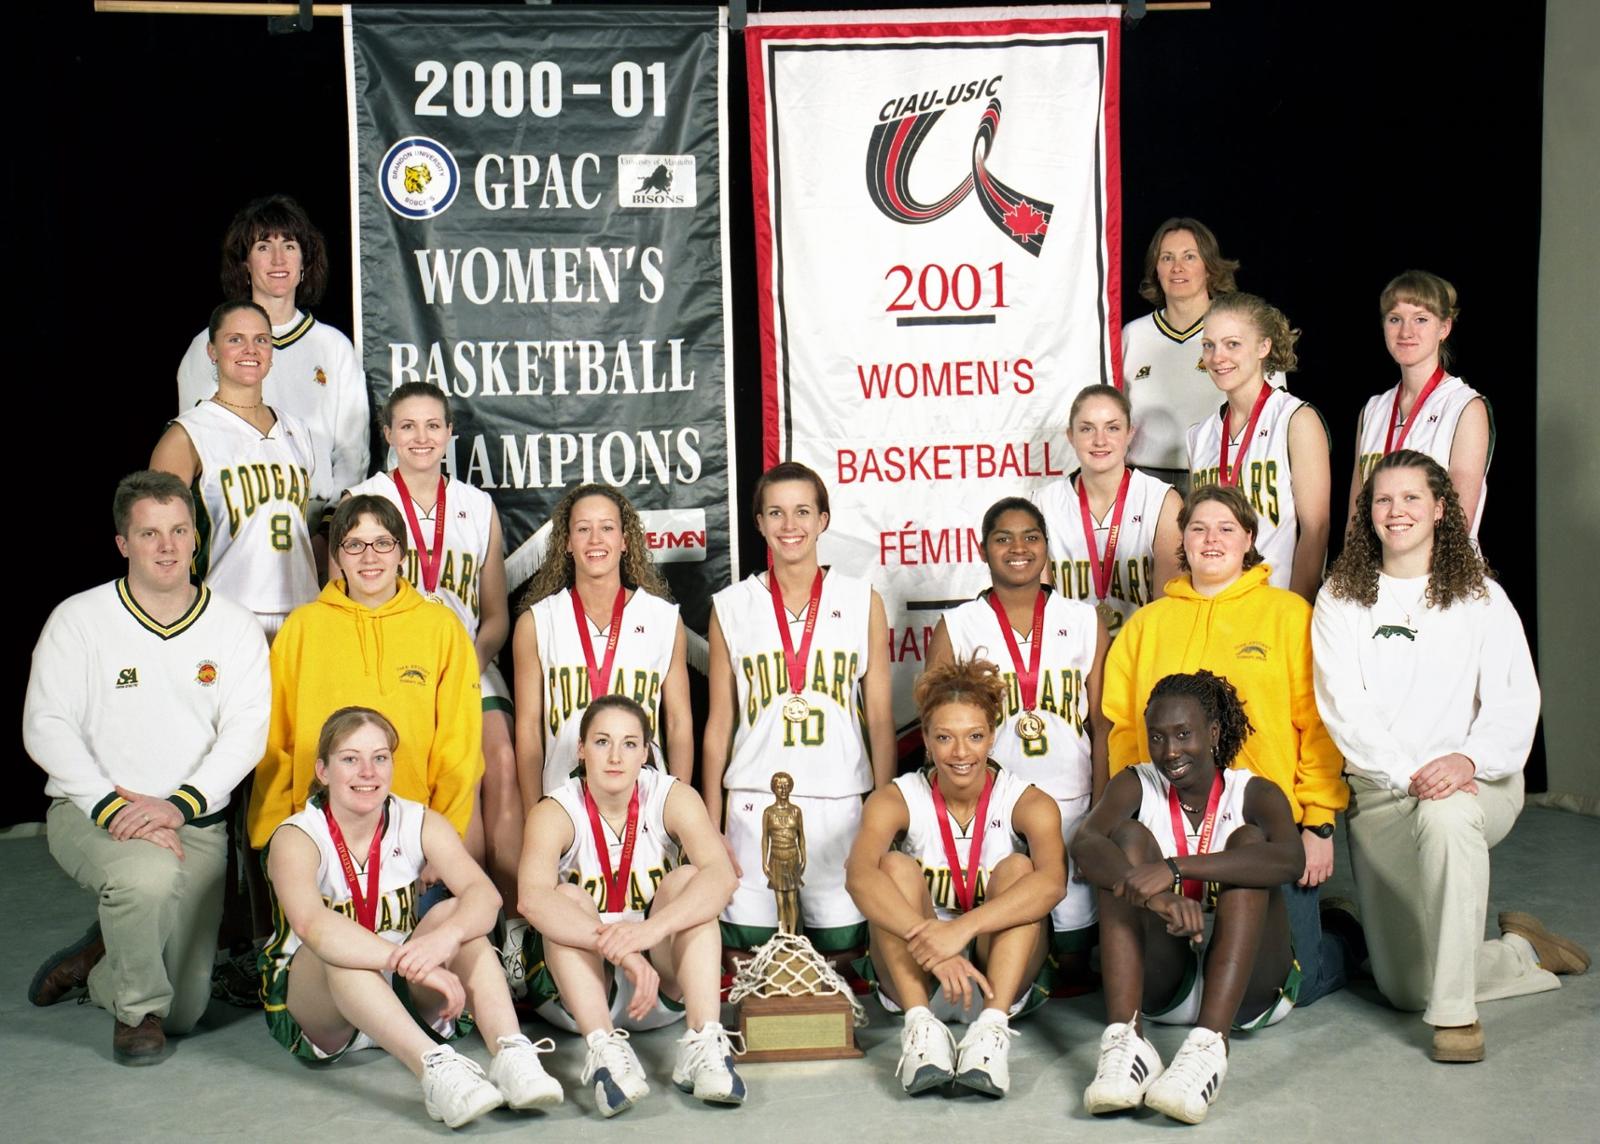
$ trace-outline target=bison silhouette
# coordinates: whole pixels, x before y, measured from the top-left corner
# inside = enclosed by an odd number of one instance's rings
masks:
[[[642,180],[635,193],[643,193],[647,191],[661,193],[666,193],[670,191],[673,179],[672,173],[665,164],[660,164],[650,175]]]

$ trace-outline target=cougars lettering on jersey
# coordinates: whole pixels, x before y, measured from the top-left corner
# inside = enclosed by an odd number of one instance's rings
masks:
[[[573,718],[580,718],[591,701],[589,677],[586,665],[553,665],[547,671],[546,717],[548,733],[552,736],[559,735],[563,725]],[[628,696],[643,707],[649,720],[648,734],[655,739],[655,716],[659,706],[662,674],[659,670],[617,668],[611,682],[610,693]]]
[[[952,913],[962,912],[955,892],[951,870],[943,864],[936,866],[924,866],[922,872],[935,908]],[[976,874],[976,886],[973,897],[973,909],[981,906],[986,898],[989,871],[980,867]]]
[[[243,523],[261,509],[268,509],[286,504],[295,507],[303,521],[306,516],[306,505],[310,487],[310,473],[304,466],[281,463],[258,463],[224,467],[217,476],[225,505],[230,533],[235,536],[239,535]],[[288,550],[290,537],[285,529],[280,544],[278,534],[274,529],[273,548]]]
[[[400,887],[381,894],[376,932],[390,931],[409,933],[415,929],[418,921],[415,906],[414,884]],[[349,897],[337,901],[325,895],[322,900],[327,908],[353,921],[359,921],[354,900]]]
[[[792,694],[784,653],[780,648],[742,657],[737,669],[746,695],[743,720],[746,727],[754,727],[763,713],[775,703],[782,703]],[[807,695],[827,694],[839,707],[861,709],[855,699],[855,687],[859,674],[859,653],[818,650],[813,653],[812,669],[802,688]],[[784,746],[812,746],[822,744],[826,731],[825,709],[813,704],[805,722],[796,723],[785,720]]]
[[[1275,525],[1280,524],[1282,515],[1279,491],[1280,476],[1278,461],[1269,459],[1249,461],[1239,483],[1258,515]],[[1220,484],[1220,464],[1191,470],[1192,487]]]
[[[479,582],[480,568],[476,554],[447,547],[442,560],[436,592],[449,592],[460,598],[475,619],[480,617]],[[414,546],[408,546],[401,575],[422,591],[418,552]]]
[[[1117,560],[1113,563],[1107,598],[1131,604],[1134,610],[1151,601],[1154,575],[1153,555],[1148,553]],[[1097,602],[1091,565],[1087,559],[1051,560],[1056,586],[1067,596],[1093,604]],[[1113,635],[1122,623],[1125,615],[1119,610],[1111,630]]]
[[[648,907],[665,876],[673,867],[673,863],[665,862],[645,870],[630,870],[627,905],[622,908],[630,912],[643,913]],[[567,871],[566,881],[581,888],[594,902],[598,910],[605,912],[607,908],[605,884],[602,877],[595,875],[584,875],[577,868]],[[612,912],[621,912],[613,908]]]

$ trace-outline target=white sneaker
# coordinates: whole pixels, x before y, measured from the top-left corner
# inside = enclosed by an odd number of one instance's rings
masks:
[[[703,1101],[727,1104],[742,1104],[746,1096],[746,1088],[734,1066],[734,1054],[743,1052],[742,1046],[736,1050],[727,1031],[719,1022],[707,1022],[700,1031],[688,1031],[677,1041],[679,1048],[672,1081],[682,1090]]]
[[[421,1080],[426,1111],[432,1119],[443,1121],[452,1129],[461,1127],[503,1103],[502,1092],[485,1078],[484,1071],[478,1064],[446,1045],[441,1045],[422,1055],[423,1073]]]
[[[896,1071],[907,1094],[914,1095],[944,1085],[954,1079],[954,1040],[948,1028],[925,1007],[919,1006],[906,1012],[904,1028],[902,1034],[902,1052]]]
[[[580,1080],[585,1084],[594,1083],[597,1104],[602,1115],[610,1117],[630,1107],[650,1091],[641,1063],[629,1044],[628,1030],[614,1029],[609,1031],[597,1030],[586,1037],[587,1054]]]
[[[1164,1071],[1158,1052],[1151,1042],[1139,1034],[1134,1023],[1115,1023],[1105,1028],[1100,1041],[1100,1054],[1094,1079],[1085,1091],[1084,1100],[1087,1111],[1093,1115],[1137,1108],[1144,1102],[1147,1090]]]
[[[1003,1097],[1009,1089],[1008,1057],[1010,1040],[1020,1035],[1010,1027],[1006,1018],[1002,1016],[997,1019],[983,1019],[972,1024],[958,1047],[955,1083],[962,1086],[990,1096]]]
[[[1192,1124],[1202,1123],[1228,1071],[1226,1042],[1221,1035],[1211,1030],[1197,1027],[1191,1031],[1163,1074],[1146,1092],[1145,1105],[1176,1120]]]
[[[545,1071],[539,1059],[540,1054],[555,1051],[555,1042],[548,1037],[534,1044],[522,1033],[497,1039],[501,1050],[493,1057],[488,1070],[488,1079],[500,1092],[509,1108],[519,1110],[548,1107],[563,1103],[563,1092],[559,1082]]]
[[[513,1000],[524,1000],[527,995],[527,962],[524,947],[524,939],[530,928],[525,919],[515,917],[505,920],[505,937],[498,952],[510,992]]]

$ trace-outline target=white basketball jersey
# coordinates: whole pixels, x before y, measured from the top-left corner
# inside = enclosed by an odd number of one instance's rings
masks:
[[[1203,318],[1181,332],[1169,325],[1162,310],[1128,322],[1122,333],[1123,372],[1122,387],[1132,403],[1134,433],[1127,458],[1130,464],[1166,469],[1187,468],[1186,427],[1208,416],[1215,409],[1218,393],[1201,363],[1200,337],[1204,327]]]
[[[795,796],[840,797],[868,792],[873,786],[871,767],[863,737],[863,716],[858,684],[868,667],[872,586],[866,581],[833,570],[825,574],[802,693],[811,710],[803,722],[789,722],[781,712],[791,693],[784,653],[764,572],[717,592],[712,601],[735,674],[738,701],[733,753],[722,782],[726,790],[768,791],[772,774],[783,770],[793,776]],[[791,645],[797,653],[803,638],[805,612],[788,614]]]
[[[450,477],[447,482],[445,500],[444,552],[439,569],[435,593],[459,616],[472,639],[476,639],[480,617],[479,592],[482,568],[488,556],[493,503],[488,493]],[[405,518],[405,508],[392,475],[380,472],[347,491],[352,495],[375,494],[392,502]],[[425,593],[416,536],[410,535],[400,574],[420,592]],[[426,516],[413,499],[412,505],[427,552],[431,554],[436,525],[437,504]]]
[[[1270,584],[1287,589],[1291,582],[1298,529],[1289,457],[1289,422],[1296,412],[1308,403],[1276,387],[1262,408],[1252,441],[1234,441],[1230,445],[1230,468],[1237,469],[1243,459],[1238,484],[1250,501],[1259,518],[1255,547],[1270,567]],[[1219,483],[1223,411],[1214,406],[1211,416],[1189,428],[1188,437],[1192,488]],[[1232,432],[1242,435],[1246,426],[1235,421]]]
[[[1180,856],[1174,833],[1168,793],[1170,785],[1157,766],[1151,763],[1140,763],[1130,769],[1138,776],[1143,791],[1137,820],[1153,834],[1163,858]],[[1246,789],[1254,775],[1241,767],[1223,769],[1224,785],[1207,853],[1223,851],[1231,834],[1244,823],[1244,804]],[[1180,809],[1179,815],[1185,831],[1186,851],[1190,856],[1198,853],[1200,831]],[[1209,890],[1201,897],[1206,909],[1214,908],[1213,895]]]
[[[391,795],[387,801],[384,840],[380,853],[379,882],[380,901],[377,912],[377,934],[395,945],[403,944],[416,925],[416,883],[425,863],[421,836],[426,810],[422,804]],[[320,854],[317,875],[318,889],[327,907],[353,920],[358,920],[355,904],[321,806],[309,805],[280,824],[273,836],[287,828],[298,828],[314,841]],[[266,952],[281,964],[287,964],[301,944],[301,938],[290,929],[282,910],[275,910],[277,930]],[[365,894],[367,851],[350,854]]]
[[[642,918],[665,874],[680,863],[680,846],[668,833],[664,820],[665,805],[675,780],[655,768],[647,766],[641,769],[637,783],[640,799],[639,816],[627,887],[628,903],[626,910],[606,911],[604,872],[585,803],[582,781],[574,779],[557,788],[549,795],[571,818],[574,842],[560,857],[557,880],[580,886],[594,901],[603,916],[610,920]],[[610,868],[615,872],[620,866],[623,838],[601,817],[601,826],[606,839]]]
[[[539,600],[532,607],[541,663],[545,672],[543,789],[549,793],[566,784],[578,762],[579,724],[591,698],[587,663],[568,589]],[[679,621],[678,605],[637,589],[626,603],[608,692],[629,696],[642,706],[652,722],[652,737],[660,744],[658,712],[662,686],[669,669]],[[602,663],[611,626],[599,628],[586,617],[596,667]]]
[[[1154,587],[1154,548],[1158,521],[1170,485],[1135,469],[1130,480],[1106,599],[1117,614],[1108,629],[1113,638],[1131,613],[1152,600]],[[1032,498],[1043,514],[1049,536],[1048,549],[1056,586],[1066,597],[1096,604],[1095,583],[1074,477],[1053,482],[1037,491]],[[1093,520],[1096,551],[1103,561],[1115,507],[1114,502],[1101,520]]]
[[[990,754],[1006,771],[1061,801],[1091,793],[1090,714],[1083,684],[1092,670],[1097,640],[1097,617],[1092,607],[1052,591],[1047,594],[1041,637],[1040,671],[1035,710],[1046,724],[1044,737],[1031,741],[1022,739],[1015,726],[1022,709],[1016,671],[998,619],[986,596],[961,605],[944,616],[954,653],[960,658],[980,656],[1000,665],[1008,690]],[[1031,634],[1014,633],[1025,667],[1031,660]]]
[[[306,515],[314,462],[311,435],[294,415],[274,409],[278,421],[266,435],[216,402],[205,401],[179,415],[175,423],[183,426],[199,457],[201,469],[194,483],[199,537],[194,566],[198,575],[214,590],[258,614],[285,614],[317,597],[319,590]]]
[[[1447,376],[1429,396],[1425,406],[1411,411],[1412,426],[1404,440],[1404,448],[1423,453],[1435,460],[1448,471],[1453,440],[1463,412],[1474,400],[1482,400],[1490,417],[1491,435],[1489,456],[1492,461],[1493,442],[1493,419],[1488,400],[1456,376]],[[1368,400],[1358,420],[1358,454],[1362,481],[1366,480],[1383,453],[1398,385]],[[1472,539],[1477,539],[1486,496],[1487,463],[1475,513],[1470,525]]]
[[[938,918],[948,921],[961,912],[932,797],[929,772],[924,768],[894,779],[909,809],[909,824],[905,835],[896,842],[896,848],[917,861],[928,883]],[[1001,767],[996,775],[986,818],[973,899],[974,908],[983,903],[992,869],[1011,854],[1026,851],[1026,844],[1013,822],[1013,808],[1031,784]],[[972,879],[970,868],[973,830],[976,826],[976,817],[965,829],[946,811],[954,845],[965,879]]]

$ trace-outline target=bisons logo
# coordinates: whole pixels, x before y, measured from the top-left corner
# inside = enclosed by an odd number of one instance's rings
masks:
[[[426,685],[428,681],[428,672],[423,668],[416,665],[404,665],[399,670],[399,682]]]
[[[617,190],[620,206],[627,208],[672,208],[695,207],[697,202],[695,155],[630,154],[617,156]]]
[[[314,381],[320,386],[327,386],[327,376],[322,367],[319,366],[314,369]]]
[[[1140,367],[1135,376],[1135,380],[1140,380],[1148,378],[1151,372],[1151,366],[1145,365]]]
[[[988,169],[1001,117],[1001,101],[994,97],[1002,76],[955,84],[947,91],[931,91],[890,100],[880,111],[868,145],[866,172],[869,194],[876,207],[890,219],[907,224],[931,223],[955,210],[969,195],[975,194],[984,211],[999,231],[1033,256],[1042,252],[1054,205],[1019,191],[996,178]],[[972,167],[952,190],[932,202],[921,201],[911,193],[911,169],[920,148],[948,108],[986,95],[991,96],[981,116],[971,149]]]
[[[1400,636],[1412,642],[1416,640],[1417,630],[1401,625],[1386,624],[1379,627],[1374,631],[1372,639],[1382,637],[1386,639],[1396,636]]]
[[[1236,646],[1236,658],[1266,661],[1268,657],[1269,647],[1263,643],[1254,641],[1249,641]]]
[[[138,686],[138,677],[136,668],[131,667],[122,669],[117,673],[115,686],[120,689]]]
[[[214,684],[218,675],[218,670],[215,663],[206,659],[197,665],[196,682],[204,686],[210,686]]]
[[[386,205],[395,213],[404,218],[418,220],[434,217],[444,212],[453,202],[460,188],[460,169],[448,149],[436,141],[415,135],[396,142],[383,157],[378,170],[378,185]]]

